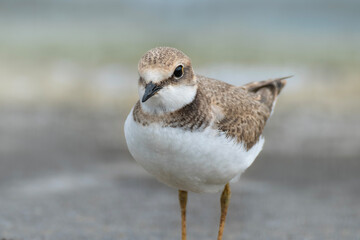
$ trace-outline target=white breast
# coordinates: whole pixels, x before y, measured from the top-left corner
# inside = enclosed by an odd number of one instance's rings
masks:
[[[125,136],[129,150],[135,160],[160,181],[172,187],[183,190],[197,192],[216,192],[222,190],[223,186],[231,180],[237,180],[242,172],[251,165],[261,150],[265,140],[262,137],[259,142],[248,151],[245,150],[244,146],[210,128],[208,128],[201,132],[192,132],[177,128],[163,127],[158,124],[151,124],[147,126],[143,126],[133,120],[132,110],[125,121]]]

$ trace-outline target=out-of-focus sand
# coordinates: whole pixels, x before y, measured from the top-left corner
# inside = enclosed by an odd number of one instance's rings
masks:
[[[0,236],[7,239],[148,239],[175,239],[180,237],[180,220],[177,191],[157,182],[131,159],[124,144],[122,125],[128,111],[90,110],[53,107],[32,108],[8,107],[2,109],[0,115],[0,161]],[[335,115],[324,112],[320,114],[306,109],[299,109],[283,111],[281,105],[285,103],[280,99],[278,103],[279,110],[270,121],[265,132],[266,142],[264,150],[260,156],[244,175],[240,182],[232,185],[233,192],[225,234],[225,239],[300,239],[358,239],[360,235],[359,175],[360,167],[358,141],[360,137],[359,125],[360,115]],[[188,206],[188,233],[190,239],[208,239],[216,237],[219,213],[219,194],[190,194]]]

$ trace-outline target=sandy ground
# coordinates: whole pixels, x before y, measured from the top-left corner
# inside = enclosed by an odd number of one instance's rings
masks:
[[[0,116],[0,238],[17,240],[70,239],[102,240],[113,239],[135,240],[146,239],[180,239],[180,217],[176,190],[160,184],[135,163],[126,151],[122,131],[123,112],[81,112],[65,109],[21,109],[11,108],[2,110]],[[359,117],[352,116],[321,115],[302,113],[279,113],[269,122],[265,136],[267,141],[263,153],[243,176],[240,182],[232,185],[232,198],[225,230],[224,239],[304,240],[325,239],[360,240],[360,182]],[[188,205],[188,239],[216,239],[219,214],[219,194],[190,194]]]

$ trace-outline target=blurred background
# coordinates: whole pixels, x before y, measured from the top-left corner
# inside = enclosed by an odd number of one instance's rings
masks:
[[[229,239],[303,240],[322,239],[360,239],[360,26],[360,2],[356,0],[290,0],[195,1],[95,0],[30,0],[0,0],[0,238],[7,239],[180,239],[180,216],[176,191],[159,183],[134,162],[127,149],[123,132],[123,123],[132,106],[137,100],[137,62],[146,51],[157,46],[177,47],[191,57],[194,69],[198,73],[238,85],[253,81],[292,75],[277,104],[276,110],[265,131],[266,142],[263,152],[238,183],[232,185],[233,193],[224,238]],[[188,206],[188,234],[190,239],[215,239],[217,232],[220,194],[190,194]]]

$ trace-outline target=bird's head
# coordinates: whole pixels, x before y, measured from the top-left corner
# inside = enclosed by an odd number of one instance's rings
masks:
[[[166,47],[159,47],[149,50],[140,60],[138,66],[138,71],[140,75],[138,89],[141,105],[144,111],[154,114],[158,114],[175,111],[192,102],[196,96],[197,88],[197,84],[195,75],[193,71],[190,58],[180,51],[174,48]]]

